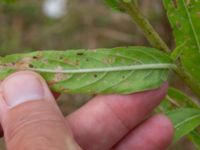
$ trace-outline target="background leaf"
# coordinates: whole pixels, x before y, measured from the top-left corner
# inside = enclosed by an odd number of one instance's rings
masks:
[[[196,148],[196,149],[200,150],[200,133],[196,130],[195,130],[191,132],[188,136],[191,141],[195,144]]]
[[[122,48],[104,49],[91,50],[85,51],[87,50],[53,51],[44,51],[36,52],[25,54],[20,54],[10,55],[5,57],[0,60],[1,68],[0,79],[4,78],[11,73],[17,70],[22,70],[27,69],[40,71],[41,75],[45,78],[53,90],[58,92],[75,93],[116,93],[125,94],[157,88],[168,78],[168,74],[169,66],[155,68],[158,66],[166,63],[171,65],[172,61],[167,55],[157,50],[151,48],[137,47],[120,47]],[[138,70],[127,69],[125,70],[122,68],[139,66],[140,69],[142,65],[147,65],[150,64],[154,64],[149,68],[145,68]],[[78,73],[62,73],[62,71],[67,71],[65,70],[78,71]],[[104,71],[99,72],[92,69],[99,69]],[[113,68],[119,68],[120,70],[113,71]],[[80,70],[86,70],[86,72],[80,73]]]
[[[167,96],[165,98],[162,102],[159,107],[160,107],[160,108],[163,112],[167,112],[172,110],[177,109],[181,107],[188,107],[195,108],[199,108],[198,102],[194,100],[190,97],[178,89],[174,88],[175,87],[170,87],[168,90]]]
[[[171,87],[168,90],[167,96],[165,98],[162,102],[159,107],[159,111],[162,111],[163,113],[171,111],[175,109],[181,109],[179,108],[183,107],[197,108],[198,109],[199,107],[198,102],[193,99],[178,89]],[[200,135],[197,129],[194,130],[187,134],[187,136],[195,145],[199,150],[200,146]],[[175,132],[180,132],[176,130]],[[175,133],[176,135],[180,133]]]
[[[192,131],[197,127],[200,125],[200,109],[190,108],[181,108],[167,113],[168,116],[172,121],[176,130],[174,138],[174,141],[176,141],[180,139],[182,137],[186,135]]]
[[[123,11],[124,11],[122,7],[120,5],[120,1],[122,1],[127,2],[125,1],[127,0],[104,0],[105,3],[114,10]],[[129,2],[129,0],[127,1],[128,2]]]
[[[0,3],[12,3],[16,1],[17,0],[0,0]]]
[[[200,71],[199,73],[200,67],[200,29],[199,31],[200,25],[200,1],[198,0],[163,0],[165,7],[167,10],[168,17],[172,27],[176,42],[176,46],[178,47],[182,47],[181,53],[179,57],[180,61],[180,66],[182,70],[188,81],[192,83],[193,89],[197,93],[199,93],[200,85]],[[183,44],[184,42],[184,46],[182,46]]]

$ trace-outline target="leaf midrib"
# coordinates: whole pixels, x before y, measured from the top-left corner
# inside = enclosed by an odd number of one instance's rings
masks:
[[[178,67],[174,64],[170,63],[161,63],[159,64],[142,64],[136,65],[122,66],[110,67],[96,68],[92,68],[76,69],[67,69],[59,70],[53,69],[37,68],[27,68],[21,69],[22,70],[26,69],[29,70],[41,72],[56,73],[85,73],[102,72],[109,72],[122,71],[137,70],[154,69],[175,69]],[[20,70],[19,68],[13,68],[19,70]]]
[[[200,117],[200,113],[196,115],[195,115],[192,117],[188,118],[185,120],[176,125],[175,126],[176,129],[180,127],[181,125],[190,121],[193,119],[195,119],[199,117]]]

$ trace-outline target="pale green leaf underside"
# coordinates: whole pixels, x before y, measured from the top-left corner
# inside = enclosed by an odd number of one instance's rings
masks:
[[[177,47],[181,47],[181,52],[179,56],[183,69],[186,73],[190,80],[200,88],[200,35],[200,0],[163,0],[165,7],[167,10],[168,17],[170,22],[173,29]],[[184,42],[184,46],[182,46],[183,44]]]
[[[167,114],[168,116],[172,121],[176,130],[174,138],[174,141],[176,141],[178,140],[185,135],[186,135],[192,131],[197,127],[200,125],[200,109],[190,108],[183,108],[176,110],[172,111]]]
[[[116,93],[125,94],[157,88],[165,81],[167,80],[168,76],[169,68],[175,67],[172,63],[171,59],[166,55],[154,49],[142,47],[123,47],[119,48],[107,49],[85,50],[52,51],[42,51],[25,54],[16,54],[7,56],[1,59],[0,65],[1,67],[0,79],[4,78],[11,73],[17,70],[31,70],[39,72],[46,80],[54,91],[69,93],[108,93]]]

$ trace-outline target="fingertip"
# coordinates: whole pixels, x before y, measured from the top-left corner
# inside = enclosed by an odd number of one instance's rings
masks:
[[[171,122],[166,116],[160,114],[151,117],[142,123],[136,128],[133,129],[130,133],[125,136],[123,140],[118,143],[115,147],[116,150],[133,149],[137,149],[144,150],[148,149],[149,150],[156,150],[167,149],[171,143],[173,138],[173,126]]]
[[[166,144],[164,145],[168,145],[172,142],[174,133],[174,127],[172,121],[166,116],[162,114],[158,114],[156,115],[151,119],[155,119],[151,121],[154,121],[156,123],[158,128],[162,129],[163,134],[161,136],[163,137],[159,138],[164,141],[162,142]]]

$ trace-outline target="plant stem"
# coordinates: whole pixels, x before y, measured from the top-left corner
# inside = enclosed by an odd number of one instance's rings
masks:
[[[167,45],[158,34],[152,26],[148,20],[142,13],[139,8],[137,2],[137,0],[132,0],[132,1],[127,3],[122,0],[120,2],[121,7],[130,15],[137,25],[143,32],[145,36],[153,47],[157,48],[167,53],[170,53],[170,49]],[[175,73],[181,78],[183,82],[187,84],[187,85],[200,99],[200,85],[198,84],[194,81],[193,80],[182,67],[180,62],[180,64],[177,64],[177,68],[174,69]]]
[[[200,98],[200,85],[190,77],[191,76],[187,74],[181,66],[182,65],[177,65],[177,67],[178,68],[174,69],[175,73],[179,76],[188,87]]]
[[[154,29],[147,19],[146,18],[140,11],[136,1],[135,0],[129,3],[128,3],[121,1],[120,3],[123,9],[132,17],[135,22],[140,28],[143,32],[145,36],[153,47],[157,48],[164,51],[168,53],[171,51],[162,39]]]

